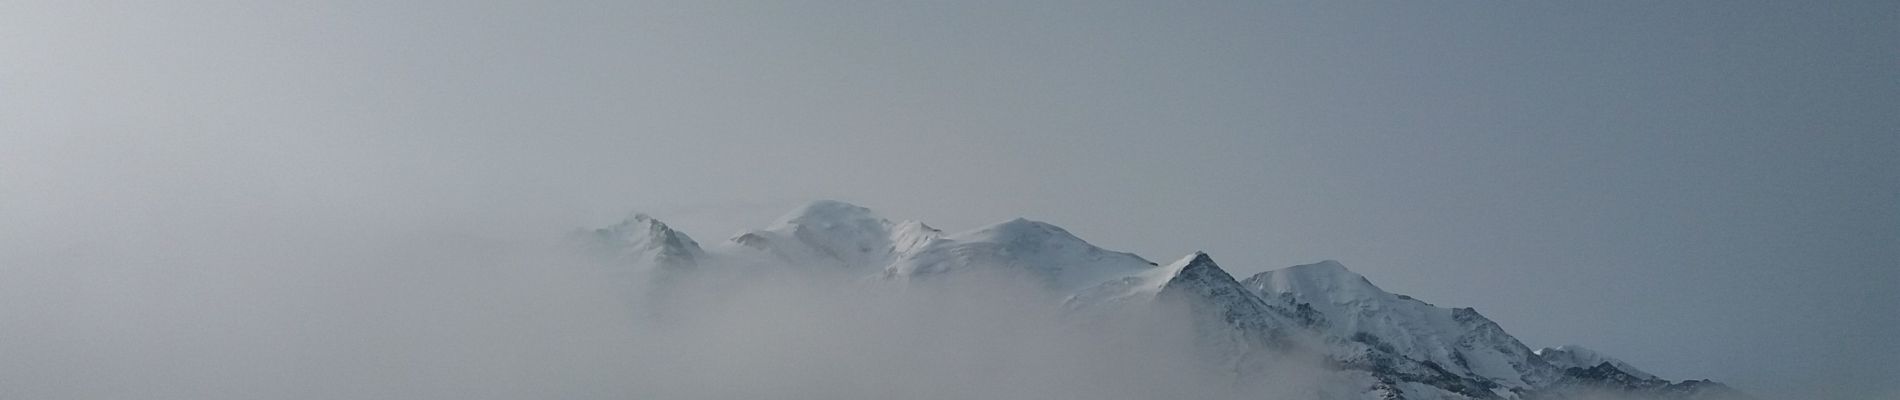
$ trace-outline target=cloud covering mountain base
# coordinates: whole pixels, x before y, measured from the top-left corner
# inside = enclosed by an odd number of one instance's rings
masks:
[[[1095,399],[1216,398],[1284,399],[1459,398],[1457,382],[1487,382],[1479,376],[1413,360],[1377,345],[1397,343],[1393,338],[1343,340],[1313,333],[1348,322],[1319,312],[1342,306],[1279,302],[1307,295],[1268,296],[1228,275],[1203,254],[1165,265],[1094,247],[1053,225],[1017,220],[963,234],[944,234],[919,223],[886,221],[854,206],[826,203],[796,211],[775,226],[705,246],[645,215],[614,228],[586,232],[561,243],[508,243],[447,233],[371,233],[319,230],[255,236],[213,232],[187,237],[135,239],[78,252],[23,258],[0,288],[8,302],[0,302],[0,349],[14,361],[0,366],[0,398],[292,399],[743,398]],[[1537,398],[1580,398],[1598,386],[1578,385],[1579,390]]]

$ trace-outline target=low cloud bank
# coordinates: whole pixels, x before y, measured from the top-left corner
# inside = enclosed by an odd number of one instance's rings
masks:
[[[1318,376],[1290,366],[1283,382],[1243,382],[1196,357],[1191,328],[1176,316],[1157,313],[1083,322],[1065,316],[1059,303],[1014,279],[974,276],[925,285],[810,278],[786,271],[824,266],[706,266],[718,273],[677,280],[659,305],[634,275],[578,257],[554,244],[493,242],[453,235],[415,235],[400,238],[294,234],[270,238],[159,238],[8,258],[0,288],[0,349],[10,360],[0,367],[0,398],[283,399],[762,398],[838,399],[843,398],[1232,398],[1242,393],[1304,393]]]

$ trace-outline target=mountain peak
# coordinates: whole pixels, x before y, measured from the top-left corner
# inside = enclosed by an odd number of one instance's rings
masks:
[[[918,221],[906,220],[895,225],[890,231],[891,242],[894,253],[901,254],[907,254],[914,251],[943,236],[942,231]]]
[[[1045,222],[1030,220],[1021,217],[979,228],[969,232],[956,234],[957,240],[989,242],[1008,244],[1012,243],[1029,245],[1033,244],[1038,245],[1048,243],[1077,243],[1086,245],[1087,243],[1061,227]]]
[[[1342,264],[1335,260],[1324,260],[1311,264],[1297,265],[1286,269],[1296,269],[1312,271],[1321,271],[1334,274],[1349,274],[1358,275],[1349,270]]]
[[[1340,263],[1331,259],[1315,263],[1300,265],[1260,273],[1247,279],[1248,285],[1256,290],[1278,293],[1295,293],[1304,296],[1323,295],[1341,303],[1356,299],[1370,300],[1393,296],[1379,288],[1364,277],[1349,270]],[[1302,299],[1306,301],[1313,301],[1318,299]]]
[[[779,227],[794,225],[815,224],[824,225],[870,221],[885,221],[870,209],[846,202],[834,200],[817,200],[805,204],[780,217],[772,226]]]
[[[618,222],[604,229],[626,232],[636,231],[671,231],[671,228],[661,221],[643,212],[635,212],[630,214]]]
[[[1179,285],[1207,285],[1212,284],[1225,285],[1230,284],[1240,288],[1239,282],[1218,265],[1209,255],[1202,251],[1196,251],[1161,268],[1157,272],[1165,275],[1155,280],[1161,289]]]
[[[836,200],[818,200],[803,205],[782,216],[767,229],[744,232],[730,240],[745,247],[767,252],[801,265],[835,264],[848,270],[879,268],[889,263],[894,251],[892,233],[896,224],[877,215],[867,208]],[[919,230],[915,236],[930,236],[929,230]]]
[[[1177,278],[1185,274],[1198,274],[1212,272],[1208,270],[1224,272],[1220,268],[1205,251],[1196,251],[1167,265],[1162,270],[1169,275]]]
[[[895,224],[893,231],[907,231],[932,232],[941,233],[942,231],[922,222],[914,220],[905,220]]]
[[[1022,217],[1017,217],[1009,220],[991,225],[989,229],[1004,231],[1033,232],[1034,231],[1060,231],[1066,233],[1066,230],[1049,223],[1027,219]]]
[[[686,234],[673,229],[663,222],[644,213],[634,213],[617,224],[592,230],[590,246],[613,258],[645,263],[649,262],[672,266],[691,265],[703,252],[699,244]]]
[[[665,244],[679,246],[690,244],[693,248],[698,245],[683,233],[672,229],[667,224],[644,213],[636,212],[620,222],[605,228],[597,229],[596,232],[606,238],[614,239],[626,242],[637,242],[647,240],[661,241]]]
[[[1534,352],[1548,363],[1560,369],[1575,368],[1591,368],[1604,364],[1608,364],[1624,373],[1637,378],[1648,380],[1655,380],[1660,378],[1638,369],[1618,359],[1607,356],[1588,348],[1576,345],[1563,345],[1540,349]]]
[[[1288,267],[1277,272],[1282,275],[1293,276],[1330,281],[1348,283],[1363,283],[1367,285],[1372,285],[1365,277],[1348,269],[1342,264],[1334,260],[1324,260],[1319,262]]]
[[[715,247],[705,254],[691,238],[644,213],[634,213],[607,228],[576,231],[577,237],[637,276],[660,283],[703,266],[717,270],[723,263],[702,260],[782,261],[789,266],[837,266],[807,270],[847,277],[873,276],[907,281],[963,271],[982,271],[1032,279],[1062,299],[1064,307],[1084,315],[1132,310],[1147,304],[1166,305],[1152,310],[1187,313],[1198,347],[1214,363],[1250,373],[1283,349],[1323,356],[1353,378],[1352,387],[1370,388],[1372,397],[1517,399],[1562,397],[1566,392],[1607,390],[1667,394],[1670,399],[1701,398],[1699,393],[1722,393],[1724,386],[1702,382],[1670,383],[1580,346],[1563,346],[1533,351],[1472,308],[1441,308],[1413,298],[1384,291],[1337,261],[1327,260],[1265,272],[1238,281],[1201,250],[1160,266],[1133,254],[1102,249],[1053,224],[1019,217],[952,235],[916,221],[892,222],[863,207],[830,199],[803,204],[764,229],[748,231],[730,239],[736,245]]]
[[[1148,276],[1149,287],[1136,290],[1155,290],[1156,298],[1170,298],[1187,300],[1190,306],[1217,320],[1251,333],[1266,334],[1298,325],[1291,322],[1293,316],[1285,310],[1270,305],[1255,295],[1223,269],[1206,252],[1196,251],[1171,263]]]
[[[1189,263],[1211,263],[1212,261],[1210,256],[1202,250],[1198,250],[1183,258],[1188,259]]]
[[[1065,293],[1153,268],[1154,264],[1133,254],[1111,251],[1097,247],[1052,224],[1020,218],[1016,218],[973,230],[939,237],[934,229],[920,226],[915,231],[927,233],[923,240],[907,241],[915,246],[898,246],[907,249],[886,271],[886,276],[909,278],[966,269],[1001,269],[1028,274],[1041,280],[1049,287]]]
[[[1243,284],[1264,298],[1278,298],[1310,307],[1326,317],[1328,335],[1350,339],[1359,351],[1390,354],[1419,364],[1408,367],[1457,377],[1492,382],[1507,390],[1528,390],[1551,379],[1552,372],[1527,348],[1491,321],[1469,308],[1440,308],[1416,299],[1387,292],[1333,260],[1260,273],[1247,279]]]

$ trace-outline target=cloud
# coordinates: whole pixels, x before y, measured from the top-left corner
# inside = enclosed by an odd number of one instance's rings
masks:
[[[62,255],[15,259],[0,289],[8,301],[0,307],[0,349],[13,360],[0,368],[0,398],[286,399],[751,398],[1228,398],[1242,387],[1197,358],[1186,320],[1158,313],[1084,325],[1065,317],[1056,301],[1020,280],[976,276],[926,285],[800,278],[799,265],[702,265],[712,273],[679,280],[660,314],[633,275],[571,256],[559,246],[489,241],[461,235],[313,232],[267,237],[227,237],[110,243]]]

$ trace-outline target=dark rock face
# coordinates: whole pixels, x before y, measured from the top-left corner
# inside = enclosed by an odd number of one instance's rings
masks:
[[[1648,399],[1725,400],[1753,400],[1753,398],[1722,384],[1707,380],[1690,380],[1675,382],[1659,379],[1647,379],[1632,375],[1606,362],[1589,368],[1574,367],[1565,369],[1561,378],[1555,383],[1526,397],[1535,400],[1579,399],[1612,396],[1638,397]]]
[[[1374,378],[1368,393],[1380,398],[1397,399],[1439,398],[1565,400],[1632,398],[1663,400],[1737,400],[1750,399],[1721,384],[1703,380],[1672,382],[1624,371],[1608,361],[1588,368],[1562,368],[1527,348],[1498,325],[1471,308],[1440,309],[1449,315],[1443,322],[1455,326],[1453,339],[1445,341],[1446,363],[1407,356],[1400,345],[1387,340],[1409,340],[1413,338],[1358,332],[1342,337],[1326,334],[1335,322],[1322,308],[1302,301],[1286,292],[1274,296],[1259,290],[1264,282],[1239,283],[1205,255],[1198,253],[1183,261],[1156,298],[1188,306],[1188,311],[1204,319],[1198,326],[1235,332],[1209,347],[1241,360],[1256,357],[1277,357],[1287,351],[1327,353],[1331,369],[1362,372]],[[1288,341],[1289,337],[1301,335],[1318,338],[1317,342]],[[1430,306],[1413,298],[1393,295],[1393,299]],[[1362,312],[1383,313],[1391,311],[1375,308]],[[1297,342],[1321,348],[1296,348]],[[1340,316],[1342,318],[1366,318],[1364,314]],[[1112,291],[1125,289],[1125,285],[1111,286]],[[1406,318],[1398,315],[1386,315],[1379,318]],[[1491,357],[1486,360],[1473,360],[1469,357]],[[1510,368],[1500,378],[1500,368]],[[1493,371],[1486,375],[1474,371]]]

